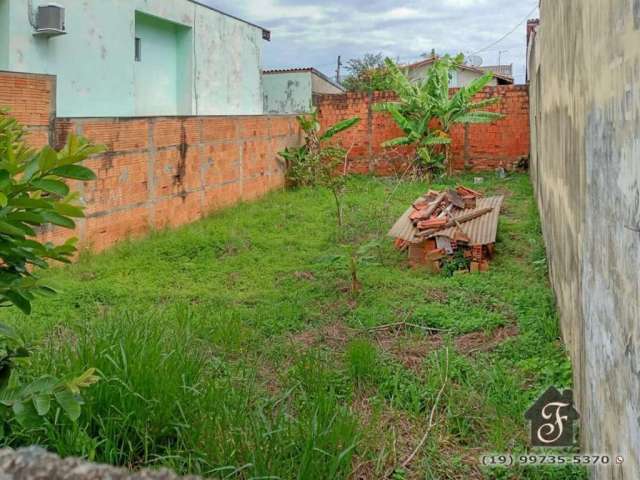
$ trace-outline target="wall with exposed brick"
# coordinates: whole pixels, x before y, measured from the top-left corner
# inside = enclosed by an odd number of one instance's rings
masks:
[[[28,142],[35,147],[42,147],[48,143],[52,124],[55,118],[56,77],[47,75],[37,75],[0,71],[0,109],[9,109],[11,115],[28,128]]]
[[[106,153],[91,158],[84,163],[98,174],[98,181],[82,183],[79,187],[87,207],[87,218],[81,222],[75,235],[85,244],[99,251],[129,236],[140,236],[151,230],[178,226],[195,221],[218,209],[243,201],[252,200],[284,185],[284,170],[277,157],[277,152],[300,141],[294,117],[239,117],[168,117],[125,119],[62,119],[57,123],[55,140],[58,147],[64,143],[69,132],[74,132],[108,148]],[[50,234],[54,236],[71,234],[55,229]]]
[[[150,118],[55,118],[55,77],[2,73],[0,77],[0,108],[9,107],[12,114],[30,130],[30,143],[39,148],[49,142],[55,147],[62,147],[71,131],[106,147],[106,152],[88,159],[85,164],[96,172],[98,179],[92,182],[75,182],[73,188],[81,192],[88,218],[79,221],[76,231],[53,228],[42,233],[43,238],[57,243],[74,236],[79,237],[81,245],[100,251],[127,237],[141,236],[152,230],[178,226],[195,221],[218,209],[243,201],[254,199],[284,185],[284,171],[276,153],[300,142],[299,128],[293,116],[156,117]]]
[[[510,85],[506,86],[488,87],[476,96],[476,101],[499,96],[501,102],[486,109],[504,114],[505,118],[490,124],[481,125],[455,126],[451,133],[452,141],[451,153],[455,170],[492,170],[500,167],[510,169],[529,156],[529,120],[528,89],[526,85]],[[358,116],[362,119],[359,125],[341,134],[337,139],[349,151],[350,170],[360,173],[373,173],[381,175],[393,175],[406,170],[408,160],[414,155],[414,150],[409,148],[382,148],[381,143],[404,134],[388,114],[373,111],[372,106],[377,103],[394,100],[396,96],[391,92],[374,92],[373,94],[361,93],[350,93],[342,95],[317,95],[314,99],[323,129],[349,117]]]

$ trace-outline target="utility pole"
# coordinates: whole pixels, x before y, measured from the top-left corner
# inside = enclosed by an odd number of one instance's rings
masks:
[[[336,77],[336,81],[339,85],[340,84],[341,70],[342,63],[341,60],[341,56],[338,56],[337,63]]]
[[[498,53],[498,65],[500,66],[502,65],[501,61],[501,57],[503,53],[507,53],[510,51],[508,50],[499,50]]]

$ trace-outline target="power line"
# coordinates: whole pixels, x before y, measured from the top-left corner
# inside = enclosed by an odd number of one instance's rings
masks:
[[[525,18],[521,21],[511,30],[496,41],[483,48],[472,53],[471,55],[475,55],[479,53],[483,52],[493,47],[501,42],[512,34],[529,19],[532,14],[539,8],[537,4],[525,17]]]

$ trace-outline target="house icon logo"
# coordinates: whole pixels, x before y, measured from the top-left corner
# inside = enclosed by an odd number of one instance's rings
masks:
[[[531,446],[536,447],[569,447],[575,445],[574,432],[574,422],[580,418],[579,414],[574,406],[572,390],[568,389],[561,392],[554,387],[550,387],[525,413],[525,418],[531,422]]]

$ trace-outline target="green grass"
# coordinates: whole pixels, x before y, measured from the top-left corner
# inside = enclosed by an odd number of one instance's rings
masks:
[[[31,318],[6,309],[0,320],[14,325],[39,349],[23,372],[65,375],[96,366],[103,379],[86,393],[86,404],[77,425],[53,414],[40,430],[23,430],[15,424],[2,443],[12,446],[37,443],[63,455],[76,455],[133,468],[163,466],[218,478],[344,479],[354,477],[378,479],[396,472],[394,478],[586,478],[581,469],[479,470],[476,457],[485,452],[527,451],[527,426],[522,415],[537,395],[550,385],[570,386],[571,371],[559,339],[558,321],[546,275],[540,227],[528,177],[516,174],[502,181],[489,174],[480,188],[508,195],[499,230],[497,256],[489,273],[445,276],[407,268],[405,255],[396,252],[384,234],[411,201],[430,187],[422,183],[368,178],[350,178],[346,209],[350,240],[359,243],[384,239],[358,267],[362,290],[352,295],[347,261],[327,263],[327,257],[345,257],[337,238],[332,199],[328,192],[313,190],[274,193],[256,203],[238,206],[176,231],[157,233],[147,240],[127,242],[101,255],[83,254],[76,264],[46,272],[46,278],[62,292],[56,297],[37,300]],[[470,353],[460,346],[462,335],[516,325],[520,332],[490,351]],[[398,468],[425,433],[443,378],[447,379],[426,444],[407,469]],[[400,321],[447,331],[436,338],[422,329],[374,329]]]

